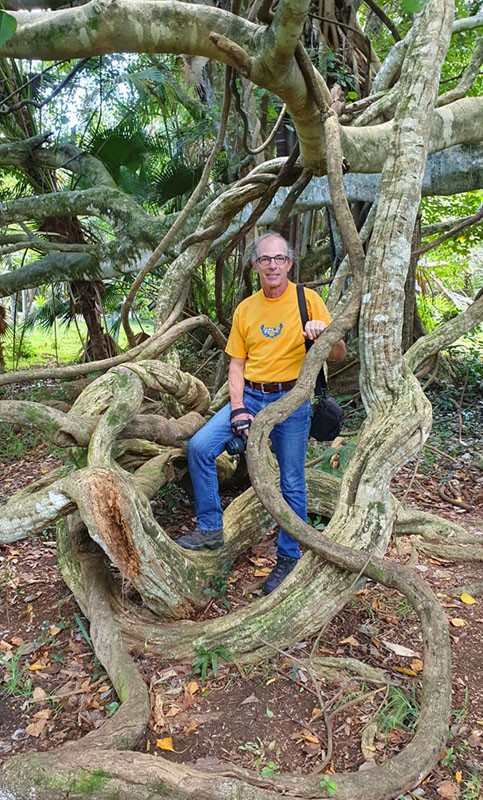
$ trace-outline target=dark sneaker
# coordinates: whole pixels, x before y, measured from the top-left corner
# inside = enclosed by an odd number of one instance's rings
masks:
[[[298,562],[297,558],[278,556],[276,565],[268,577],[263,586],[263,590],[264,594],[268,594],[275,590],[282,582],[285,578],[294,568]]]
[[[223,529],[211,530],[202,530],[196,527],[192,533],[182,536],[177,539],[177,544],[186,549],[198,551],[204,549],[214,550],[223,546]]]

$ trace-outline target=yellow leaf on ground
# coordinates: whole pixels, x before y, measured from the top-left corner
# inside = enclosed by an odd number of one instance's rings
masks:
[[[276,677],[270,677],[266,682],[266,684],[267,686],[275,682],[276,681]]]
[[[455,779],[457,784],[461,783],[462,779],[462,772],[458,770],[455,773]]]
[[[192,695],[199,691],[199,686],[197,682],[195,681],[192,681],[188,682],[187,687],[186,687],[189,694]]]
[[[171,737],[164,737],[166,738],[156,739],[156,746],[160,749],[166,751],[174,752],[173,742]]]
[[[459,618],[451,618],[453,619],[449,619],[449,622],[452,626],[457,627],[462,627],[467,626],[468,623],[463,619]]]
[[[410,665],[411,669],[412,669],[417,673],[421,672],[424,668],[424,664],[422,660],[420,659],[415,659]]]
[[[467,593],[462,593],[464,594],[461,594],[459,599],[465,604],[470,605],[474,604],[477,602],[471,595]]]
[[[29,671],[34,671],[46,669],[49,665],[49,663],[43,663],[39,661],[29,665],[28,668]]]
[[[393,667],[393,670],[399,673],[410,676],[416,676],[417,672],[412,669],[408,668],[400,667],[397,666]]]
[[[355,647],[359,647],[360,643],[353,636],[349,636],[349,637],[339,641],[339,644],[349,644]]]
[[[272,569],[269,567],[265,567],[267,568],[258,569],[254,570],[254,576],[257,577],[263,577],[267,576],[271,573]]]

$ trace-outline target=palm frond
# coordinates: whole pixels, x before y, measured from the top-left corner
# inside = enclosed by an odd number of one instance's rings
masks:
[[[162,204],[172,198],[179,197],[187,193],[193,191],[200,179],[204,166],[200,164],[194,165],[187,164],[182,158],[177,159],[173,159],[153,175],[153,194],[158,202]]]

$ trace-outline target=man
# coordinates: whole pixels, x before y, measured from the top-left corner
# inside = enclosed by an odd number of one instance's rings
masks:
[[[226,351],[231,358],[228,377],[230,403],[220,410],[191,439],[188,446],[188,463],[194,491],[197,522],[194,532],[178,538],[178,544],[187,549],[216,549],[223,544],[222,514],[215,461],[233,435],[244,428],[246,434],[253,418],[262,408],[278,399],[295,385],[306,352],[304,339],[315,340],[330,323],[330,316],[321,298],[312,290],[305,290],[309,320],[303,332],[295,285],[287,278],[293,262],[286,240],[277,233],[269,232],[256,239],[251,265],[260,277],[261,290],[245,300],[236,308]],[[307,521],[306,503],[305,460],[312,409],[308,400],[283,422],[273,428],[270,438],[280,469],[282,495],[297,515]],[[300,557],[299,544],[280,527],[277,542],[277,563],[263,586],[265,594],[272,592],[292,570]],[[330,350],[330,360],[344,360],[346,344],[341,340]]]

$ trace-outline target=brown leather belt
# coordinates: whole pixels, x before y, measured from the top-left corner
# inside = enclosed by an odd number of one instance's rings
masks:
[[[261,382],[261,383],[245,380],[245,385],[252,389],[260,391],[263,393],[276,393],[292,389],[296,385],[296,380],[281,382]]]

